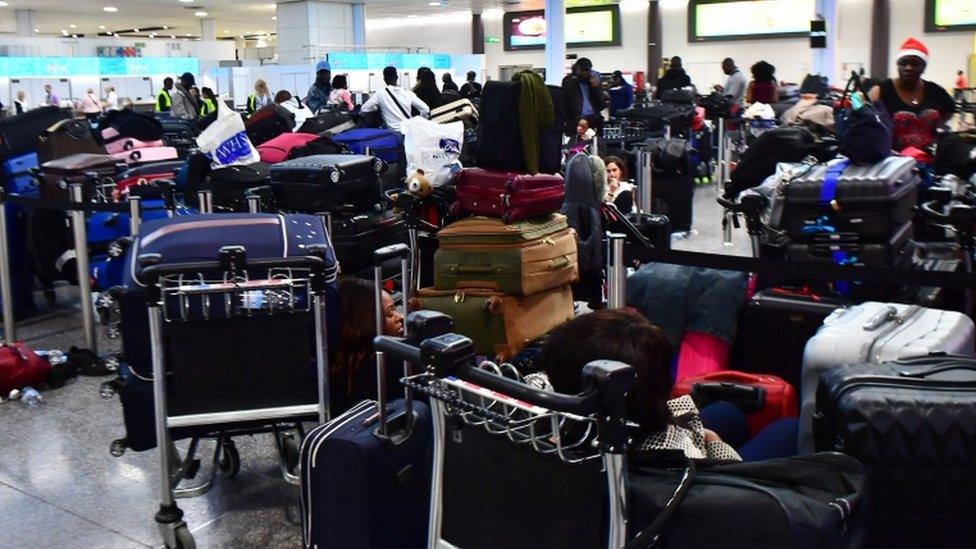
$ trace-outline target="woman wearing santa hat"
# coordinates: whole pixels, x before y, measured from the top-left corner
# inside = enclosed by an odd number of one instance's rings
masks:
[[[937,126],[948,121],[954,112],[955,104],[947,91],[936,83],[922,79],[929,55],[928,50],[923,43],[913,38],[909,38],[903,42],[897,55],[898,78],[885,80],[869,91],[869,97],[873,102],[880,101],[884,105],[891,118],[893,126],[893,138],[895,150],[900,151],[908,147],[912,147],[923,150],[933,143]]]

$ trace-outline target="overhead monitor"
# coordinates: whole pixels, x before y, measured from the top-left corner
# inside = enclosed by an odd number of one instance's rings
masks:
[[[927,32],[943,32],[976,30],[976,0],[926,0],[925,7],[925,28]]]
[[[688,42],[734,40],[745,39],[801,37],[808,36],[810,32],[810,22],[815,16],[815,0],[690,0],[688,7]]]
[[[564,24],[566,45],[572,48],[617,46],[621,45],[619,5],[613,5],[567,8]],[[532,11],[508,12],[503,16],[504,46],[505,51],[545,49],[547,24],[543,10]]]

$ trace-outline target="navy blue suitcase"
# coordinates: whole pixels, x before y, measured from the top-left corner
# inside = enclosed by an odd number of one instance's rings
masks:
[[[15,316],[20,317],[33,313],[36,307],[33,296],[33,266],[28,243],[28,209],[14,204],[6,204],[9,265],[11,269],[11,283]],[[24,154],[8,158],[2,165],[3,189],[9,193],[14,193],[37,198],[39,193],[28,170],[38,167],[38,159],[35,152]]]

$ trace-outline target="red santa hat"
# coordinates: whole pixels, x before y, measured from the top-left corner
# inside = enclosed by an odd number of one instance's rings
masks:
[[[929,53],[927,47],[917,39],[910,37],[903,42],[900,47],[896,59],[899,60],[908,56],[913,56],[921,58],[924,62],[928,63],[928,57]]]

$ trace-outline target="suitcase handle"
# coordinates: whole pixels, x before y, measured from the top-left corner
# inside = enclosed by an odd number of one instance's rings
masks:
[[[898,317],[898,312],[896,308],[890,305],[885,307],[869,320],[862,327],[864,331],[873,331],[880,327],[883,324]]]
[[[386,384],[386,366],[385,353],[378,347],[374,348],[377,373],[377,405],[378,427],[373,433],[378,437],[394,445],[399,445],[411,436],[413,423],[413,396],[410,387],[405,387],[405,404],[402,418],[406,421],[397,421],[397,428],[391,431],[389,425],[392,419],[401,419],[399,415],[393,418],[388,416],[387,405],[389,401]],[[374,277],[374,292],[375,336],[383,336],[384,313],[382,305],[383,282],[382,267],[385,262],[394,258],[399,258],[401,265],[401,284],[404,308],[410,301],[410,248],[405,244],[394,244],[373,251]],[[404,360],[404,376],[409,377],[413,374],[411,360]],[[403,322],[404,337],[408,335],[410,324]]]
[[[899,372],[899,376],[913,378],[924,378],[946,372],[953,371],[969,371],[976,375],[976,360],[964,356],[956,355],[951,355],[940,352],[936,352],[925,356],[894,361],[898,364],[903,365],[926,365],[933,361],[937,362],[919,370],[903,370]],[[950,360],[953,362],[945,363]]]
[[[691,394],[692,399],[701,407],[711,403],[721,401],[733,404],[745,413],[757,412],[765,407],[766,399],[766,389],[759,386],[717,381],[719,382],[700,382],[692,385]]]
[[[459,265],[456,267],[456,271],[461,274],[491,274],[496,270],[490,265]]]

